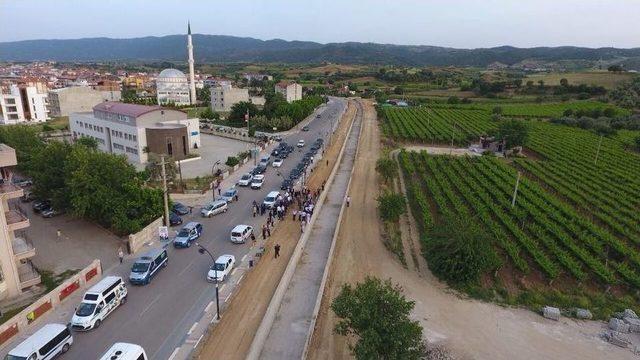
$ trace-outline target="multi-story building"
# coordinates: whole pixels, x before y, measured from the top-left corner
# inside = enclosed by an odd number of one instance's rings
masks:
[[[250,82],[251,80],[262,81],[271,81],[273,80],[273,76],[265,74],[251,73],[245,73],[243,76],[246,80]]]
[[[275,85],[275,92],[283,95],[287,102],[290,102],[302,99],[302,86],[296,83],[292,82],[280,82]]]
[[[90,137],[96,140],[100,151],[117,154],[124,154],[133,165],[143,164],[148,161],[148,153],[163,154],[170,156],[175,160],[181,160],[187,157],[191,149],[200,146],[199,119],[187,119],[187,113],[178,110],[168,109],[158,106],[151,106],[113,102],[103,102],[93,107],[93,112],[71,113],[69,123],[73,138]]]
[[[250,98],[249,97],[248,89],[240,88],[235,88],[230,85],[222,85],[211,88],[211,106],[213,111],[229,112],[235,103],[244,102],[249,102]]]
[[[0,267],[1,271],[0,278],[0,299],[12,298],[21,294],[23,290],[40,283],[41,278],[29,259],[35,255],[35,249],[26,236],[20,231],[30,226],[29,220],[25,214],[14,201],[23,195],[23,190],[12,183],[13,169],[17,164],[16,154],[14,149],[4,144],[0,144]]]
[[[26,122],[41,122],[45,121],[49,118],[48,101],[48,92],[45,84],[38,82],[30,82],[28,83],[14,84],[4,87],[0,90],[0,105],[3,105],[0,109],[1,113],[0,120],[4,124],[14,124]]]
[[[79,86],[74,87],[68,87],[49,91],[49,96],[48,100],[49,106],[49,112],[50,116],[67,116],[74,112],[84,112],[91,111],[94,106],[104,101],[102,93],[89,87]]]

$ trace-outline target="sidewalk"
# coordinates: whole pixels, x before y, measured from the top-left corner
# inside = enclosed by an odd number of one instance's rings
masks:
[[[356,118],[349,136],[343,157],[327,197],[313,226],[302,257],[299,261],[292,279],[288,287],[264,346],[260,355],[260,359],[301,359],[312,319],[314,309],[320,288],[332,241],[336,229],[341,208],[344,201],[355,158],[362,121],[361,113]]]

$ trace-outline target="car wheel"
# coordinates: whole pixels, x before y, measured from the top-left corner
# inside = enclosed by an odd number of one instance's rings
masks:
[[[66,353],[69,349],[69,344],[67,343],[65,343],[62,348],[61,351],[61,353]]]
[[[223,212],[226,213],[228,209],[224,209]]]
[[[191,242],[187,242],[187,246],[186,244],[187,248],[190,248],[191,244]]]
[[[212,216],[212,215],[210,212],[208,215],[208,218],[211,218]]]
[[[120,300],[120,304],[122,305],[126,304],[127,300],[127,297],[126,296],[124,297]]]
[[[99,328],[101,324],[101,320],[98,319],[94,324],[93,328],[95,329]]]

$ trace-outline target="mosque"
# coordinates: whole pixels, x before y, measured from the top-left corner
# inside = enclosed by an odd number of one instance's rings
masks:
[[[196,105],[195,79],[194,70],[193,47],[190,24],[188,24],[187,48],[188,50],[189,77],[188,81],[186,76],[182,71],[172,68],[162,70],[156,80],[156,87],[158,104],[161,105],[173,104],[178,105]]]

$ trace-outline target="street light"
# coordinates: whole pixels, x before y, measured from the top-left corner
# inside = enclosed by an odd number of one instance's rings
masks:
[[[213,262],[214,275],[215,279],[216,299],[216,316],[217,320],[220,320],[219,298],[219,285],[217,273],[217,269],[215,265],[215,259],[211,252],[208,250],[203,246],[197,242],[195,244],[198,248],[198,252],[201,254],[205,254],[205,253],[209,255]]]
[[[212,177],[215,178],[215,171],[214,171],[217,165],[218,166],[220,164],[220,160],[219,160],[215,162],[212,167]],[[212,186],[211,186],[212,190],[212,200],[215,201],[215,188]],[[213,178],[212,180],[212,184],[213,186]]]

